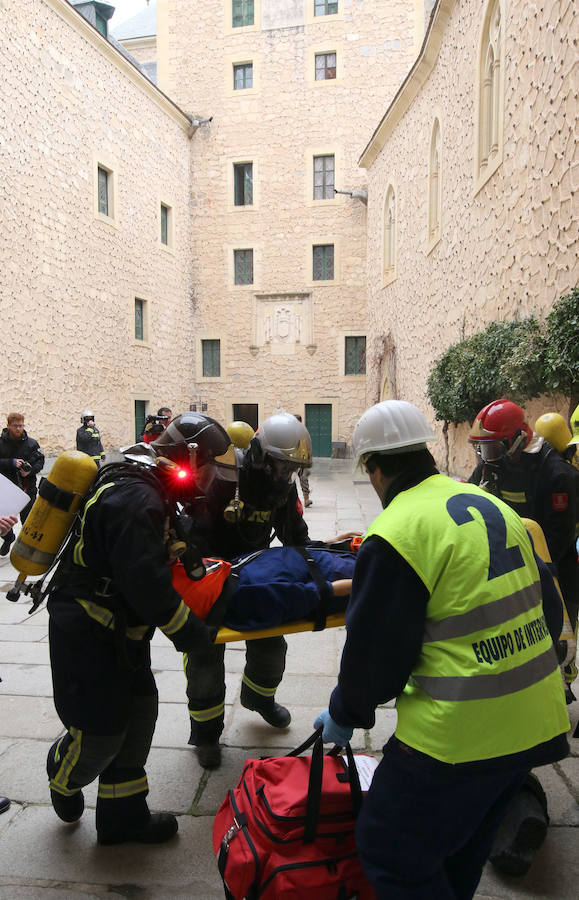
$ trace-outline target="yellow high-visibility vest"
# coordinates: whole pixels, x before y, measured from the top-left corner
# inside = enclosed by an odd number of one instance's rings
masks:
[[[443,475],[435,475],[398,494],[371,526],[366,537],[375,534],[389,542],[416,572],[430,593],[422,649],[405,689],[397,699],[398,725],[395,733],[402,742],[440,760],[455,763],[492,758],[523,751],[569,730],[570,726],[556,656],[543,613],[539,573],[525,528],[519,516],[501,501],[477,487],[456,482]]]

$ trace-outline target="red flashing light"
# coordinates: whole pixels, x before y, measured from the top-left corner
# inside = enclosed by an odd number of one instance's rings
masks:
[[[186,469],[180,469],[182,468],[178,469],[176,475],[177,479],[183,481],[188,479],[191,477],[191,473]]]

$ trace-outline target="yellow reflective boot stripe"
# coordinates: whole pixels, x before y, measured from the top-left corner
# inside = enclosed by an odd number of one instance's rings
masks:
[[[473,676],[433,676],[413,675],[412,680],[434,700],[449,701],[484,700],[503,697],[525,689],[554,672],[557,668],[557,662],[552,645],[540,655],[513,669],[493,674],[484,674]]]
[[[69,733],[73,739],[66,752],[54,778],[50,780],[50,788],[65,796],[71,796],[78,793],[78,787],[72,790],[67,787],[71,772],[78,761],[80,755],[82,742],[82,731],[70,726]],[[59,751],[61,742],[66,738],[66,734],[60,739],[55,756],[55,762]]]
[[[82,598],[75,598],[88,615],[106,629],[114,631],[115,627],[115,621],[114,614],[108,609],[97,604],[93,601],[86,600]],[[145,625],[143,626],[130,626],[126,628],[126,634],[129,639],[138,641],[144,639],[150,627]]]
[[[186,624],[189,617],[189,609],[181,600],[174,615],[166,625],[160,626],[162,631],[168,636],[173,634],[183,627]]]
[[[242,677],[242,682],[248,686],[252,690],[256,693],[264,697],[272,697],[276,694],[277,687],[272,688],[268,688],[261,686],[254,682],[250,679],[244,674]]]
[[[105,784],[107,783],[99,783],[98,798],[108,800],[120,799],[130,797],[148,791],[148,785],[147,776],[145,775],[140,778],[128,782]]]
[[[206,722],[219,717],[223,715],[224,711],[224,701],[216,706],[207,709],[197,710],[190,710],[190,716],[194,721],[199,723]]]
[[[73,557],[76,564],[81,566],[86,567],[82,554],[84,546],[84,528],[86,515],[90,507],[97,501],[104,491],[113,486],[114,486],[114,481],[103,485],[99,488],[91,499],[87,503],[85,507],[81,518],[80,537],[74,548],[74,553]]]
[[[536,582],[509,595],[476,607],[465,613],[444,618],[439,620],[427,619],[424,635],[423,643],[429,643],[462,637],[482,630],[505,624],[522,613],[529,611],[541,605],[542,599],[540,583]]]

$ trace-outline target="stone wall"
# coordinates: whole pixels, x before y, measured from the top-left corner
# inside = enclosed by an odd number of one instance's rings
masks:
[[[217,418],[230,421],[233,403],[258,403],[260,420],[273,412],[277,404],[302,414],[306,403],[332,404],[332,440],[349,441],[355,422],[366,405],[366,377],[344,375],[344,336],[366,335],[366,206],[346,194],[318,204],[312,202],[312,158],[315,154],[336,153],[336,187],[347,192],[366,186],[366,175],[358,168],[358,157],[380,114],[411,65],[414,54],[415,1],[386,4],[372,0],[340,3],[339,16],[313,18],[312,0],[262,1],[256,4],[256,27],[232,29],[228,1],[161,0],[158,6],[158,51],[159,85],[189,113],[212,118],[211,123],[200,125],[193,139],[192,207],[196,223],[192,231],[193,287],[197,349],[197,394]],[[232,163],[253,161],[254,199],[252,206],[233,206]],[[335,279],[322,285],[312,280],[312,245],[334,243],[336,258]],[[235,249],[254,249],[254,284],[246,288],[233,286],[232,256]],[[221,378],[203,378],[199,356],[202,339],[220,339],[222,352]],[[337,79],[314,81],[315,52],[337,52]],[[254,85],[251,90],[233,91],[233,64],[252,61]],[[274,330],[287,313],[289,335]],[[272,327],[271,341],[261,338]]]
[[[482,0],[454,3],[443,0],[450,19],[442,31],[440,51],[432,71],[400,119],[389,128],[389,113],[382,124],[386,138],[377,156],[367,148],[369,191],[368,220],[368,323],[373,359],[384,335],[390,334],[395,348],[397,397],[413,401],[429,412],[425,386],[433,363],[449,345],[484,328],[489,321],[549,312],[554,302],[578,282],[577,240],[579,211],[573,170],[577,108],[577,52],[572,36],[577,34],[577,7],[569,0],[559,0],[531,7],[522,0],[503,5],[506,65],[504,91],[504,151],[502,164],[477,193],[474,179],[475,89],[479,36],[487,4]],[[442,237],[429,252],[427,237],[429,152],[434,116],[440,119],[442,140]],[[383,204],[389,182],[396,186],[397,250],[396,279],[384,287],[383,266]],[[468,425],[450,429],[450,470],[463,476],[472,469],[473,457],[466,444]],[[566,416],[566,400],[544,398],[529,405],[528,410],[532,422],[540,413],[556,409]],[[368,380],[381,385],[386,374],[375,361]],[[435,423],[439,439],[434,449],[439,461],[444,457],[441,423]]]
[[[190,146],[187,117],[167,100],[63,0],[0,0],[2,39],[0,46],[0,101],[2,178],[0,188],[0,297],[5,370],[0,387],[0,418],[13,409],[24,412],[28,429],[48,453],[72,446],[82,408],[93,407],[107,448],[134,440],[134,399],[147,400],[152,411],[167,403],[175,411],[189,405],[192,387],[193,320],[190,293],[189,164]],[[109,166],[115,183],[114,216],[107,219],[96,211],[97,164]],[[160,239],[160,202],[172,206],[175,224],[174,248],[163,248]],[[135,341],[134,297],[146,300],[149,341]]]

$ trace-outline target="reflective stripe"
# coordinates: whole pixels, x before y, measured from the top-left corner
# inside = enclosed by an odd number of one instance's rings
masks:
[[[148,785],[147,776],[145,775],[140,778],[129,782],[105,784],[101,782],[99,785],[98,794],[99,799],[111,800],[125,798],[137,795],[148,791]]]
[[[86,516],[89,509],[100,497],[103,492],[107,489],[114,486],[114,482],[110,482],[101,486],[94,495],[87,503],[84,509],[81,519],[81,532],[80,537],[74,549],[74,562],[78,565],[86,567],[82,554],[84,543],[84,528]]]
[[[549,675],[557,669],[557,662],[553,647],[551,645],[546,651],[518,667],[502,673],[467,676],[412,676],[412,680],[430,697],[435,700],[448,701],[483,700],[506,696],[529,687]]]
[[[18,556],[26,560],[27,562],[48,567],[54,562],[55,557],[55,553],[50,553],[43,551],[38,548],[33,547],[26,543],[24,539],[26,535],[22,534],[23,539],[18,546]]]
[[[526,503],[527,499],[525,492],[513,492],[509,491],[501,490],[501,498],[508,502],[522,504]]]
[[[174,615],[166,625],[160,626],[162,631],[168,636],[173,634],[183,627],[187,623],[189,616],[189,609],[181,600]]]
[[[82,736],[82,731],[73,727],[69,727],[69,733],[73,740],[70,743],[54,778],[50,780],[50,787],[57,792],[65,796],[72,796],[78,793],[79,788],[69,789],[67,785],[72,771],[78,761],[81,752]],[[59,740],[55,756],[55,763],[57,758],[61,742],[69,735],[65,735]]]
[[[223,702],[211,708],[199,710],[190,710],[190,716],[194,721],[199,723],[206,722],[224,715],[224,700]]]
[[[256,693],[264,697],[272,697],[276,694],[277,686],[272,688],[267,688],[259,685],[252,681],[243,673],[242,679],[242,683],[246,684],[248,687]]]
[[[540,606],[542,599],[540,583],[536,582],[505,597],[477,607],[465,613],[438,620],[427,619],[423,643],[437,642],[451,638],[458,638],[488,628],[503,624],[523,613]]]
[[[88,615],[106,629],[114,631],[115,627],[115,618],[113,613],[107,608],[88,600],[81,598],[75,598],[77,603],[79,603]],[[149,626],[130,626],[126,628],[126,634],[129,639],[138,641],[143,640],[149,630]]]

